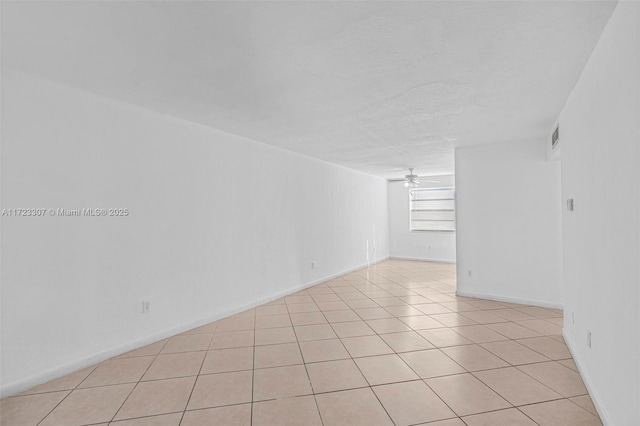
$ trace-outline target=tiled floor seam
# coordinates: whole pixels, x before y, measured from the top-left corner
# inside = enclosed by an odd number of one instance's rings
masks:
[[[194,382],[190,393],[186,403],[180,420],[179,425],[181,425],[184,420],[184,417],[189,406],[189,404],[193,395],[193,393],[198,382],[198,378],[199,378],[201,374],[202,368],[206,359],[206,353],[201,363],[198,373]],[[213,340],[213,334],[212,336],[207,347],[210,348]],[[215,329],[214,332],[215,334]]]
[[[72,390],[66,390],[70,392],[57,404],[39,421],[37,422],[36,426],[40,425],[46,418],[76,390],[86,379],[90,375],[94,372],[99,365],[100,364],[96,364],[83,380],[81,380]],[[51,391],[54,392],[60,392],[58,391]],[[52,392],[48,392],[46,393],[50,393]]]
[[[69,391],[69,393],[45,415],[41,420],[36,423],[36,426],[40,425],[52,412],[56,409],[72,394],[75,389],[75,387],[73,390]]]
[[[319,407],[317,401],[315,397],[315,393],[313,388],[313,384],[310,377],[306,364],[300,343],[300,342],[297,336],[296,330],[291,317],[291,312],[290,314],[289,310],[287,306],[287,310],[289,317],[289,321],[291,322],[294,334],[296,337],[296,341],[305,370],[306,375],[311,391],[313,398],[321,423],[324,425]],[[254,404],[256,402],[252,402],[252,409]],[[253,400],[253,394],[252,397]],[[254,351],[255,353],[255,348]],[[255,364],[254,367],[255,369]],[[253,419],[252,422],[253,424]]]
[[[113,420],[110,422],[105,422],[110,425],[115,425],[118,423],[116,422],[135,420],[144,419],[174,414],[184,413],[184,410],[177,410],[179,411],[174,411],[167,413],[163,413],[143,416],[133,417],[125,419],[117,420]],[[99,422],[95,423],[91,423],[85,424],[82,426],[97,425],[101,425],[106,423],[104,422]]]
[[[142,375],[140,379],[127,395],[127,396],[124,400],[120,406],[115,412],[108,423],[112,423],[120,410],[121,410],[144,376],[147,372],[151,366],[157,359],[166,345],[168,344],[170,338],[167,338],[162,346],[154,357],[153,361],[149,365],[145,371]]]
[[[298,340],[298,345],[303,361],[305,365],[305,369],[307,374],[311,388],[312,393],[314,402],[316,406],[316,409],[322,425],[324,426],[324,420],[317,401],[316,394],[313,388],[313,383],[312,383],[306,366],[307,362],[305,360],[303,352]],[[319,310],[322,315],[330,326],[331,326],[323,311]],[[289,313],[289,318],[293,326],[293,321],[291,317],[291,313]],[[294,334],[295,332],[295,326],[294,328]],[[333,326],[332,329],[333,331]],[[335,329],[334,332],[335,334]]]
[[[250,418],[250,424],[253,425],[253,416],[254,412],[253,408],[254,400],[255,372],[256,352],[256,337],[255,333],[256,327],[255,327],[257,320],[257,315],[254,307],[254,311],[252,316],[254,320],[253,339],[252,369],[251,380],[251,395]]]

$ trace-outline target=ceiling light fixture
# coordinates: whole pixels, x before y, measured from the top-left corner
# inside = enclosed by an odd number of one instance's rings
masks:
[[[413,174],[413,168],[409,168],[409,172],[411,172],[407,175],[405,175],[405,180],[404,186],[407,188],[417,188],[420,182],[417,175]]]

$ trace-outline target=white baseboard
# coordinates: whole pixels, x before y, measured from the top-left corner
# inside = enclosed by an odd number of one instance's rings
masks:
[[[7,384],[3,384],[0,388],[0,398],[11,396],[55,379],[101,362],[111,358],[172,336],[208,323],[243,311],[252,307],[248,304],[246,308],[239,307],[220,312],[213,316],[186,323],[119,345],[92,354],[28,377]]]
[[[114,357],[169,337],[235,314],[242,312],[318,284],[383,261],[389,259],[387,256],[369,263],[365,263],[303,284],[247,303],[239,304],[207,317],[192,321],[116,346],[103,350],[31,376],[0,386],[0,399],[14,395],[39,385]]]
[[[457,290],[456,295],[460,296],[477,298],[518,304],[529,305],[548,308],[559,309],[563,309],[563,303],[545,301],[543,300],[504,296],[492,294],[473,292],[462,290]]]
[[[350,273],[364,268],[369,267],[381,262],[388,260],[391,257],[387,256],[383,257],[367,263],[364,263],[355,267],[336,273],[328,275],[316,280],[307,283],[301,286],[295,291],[290,291],[282,292],[282,295],[273,298],[272,301],[278,298],[292,293],[321,283]],[[263,304],[268,302],[262,302]]]
[[[573,342],[568,337],[563,327],[562,335],[572,356],[584,383],[588,391],[590,397],[597,411],[604,426],[613,426],[614,424],[610,416],[602,403],[602,400],[595,388],[589,375],[582,365],[581,361],[576,355],[573,349]]]
[[[407,257],[397,256],[390,256],[389,259],[401,260],[420,261],[434,262],[441,263],[455,264],[457,262],[454,260],[441,259],[427,258]]]

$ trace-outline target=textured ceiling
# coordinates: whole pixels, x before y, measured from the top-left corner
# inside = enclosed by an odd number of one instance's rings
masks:
[[[453,172],[453,147],[495,142],[527,140],[546,136],[586,62],[616,3],[595,1],[515,2],[120,2],[2,2],[2,60],[4,66],[281,147],[363,171],[388,177],[402,177],[410,166],[423,176]]]

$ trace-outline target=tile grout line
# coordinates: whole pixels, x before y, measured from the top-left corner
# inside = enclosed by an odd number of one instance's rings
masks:
[[[149,365],[136,384],[132,388],[118,409],[114,413],[109,423],[112,423],[120,410],[121,410],[128,400],[131,395],[137,387],[146,373],[161,353],[162,351],[168,343],[171,336],[165,340],[165,342],[162,346],[158,352],[154,357],[154,359]]]
[[[197,375],[196,373],[195,379],[188,398],[183,411],[179,423],[180,426],[184,420],[184,418],[194,391],[199,379],[203,366],[208,354],[208,350],[206,350],[199,369]],[[217,324],[216,326],[207,346],[208,349],[210,349],[215,334],[215,330],[217,330]]]
[[[405,361],[394,348],[390,347],[388,344],[376,330],[371,328],[369,324],[366,321],[368,320],[361,320],[370,327],[375,334],[374,335],[381,339],[388,348],[392,350],[395,355],[416,375],[417,379],[400,382],[396,382],[390,383],[380,384],[380,386],[388,384],[399,383],[404,383],[414,381],[420,381],[426,385],[450,410],[456,415],[455,411],[451,409],[448,404],[440,398],[440,396],[436,393],[431,388],[421,376],[409,365]],[[367,378],[362,371],[355,358],[349,353],[352,361],[362,376],[369,385],[369,388],[374,395],[385,412],[393,424],[395,424],[393,419],[373,388],[373,387]],[[386,354],[370,355],[369,357],[383,356]],[[366,357],[357,357],[360,358],[368,358]],[[380,307],[384,309],[384,307],[379,305]],[[410,329],[414,332],[416,330]],[[385,334],[391,334],[390,332]],[[393,318],[398,319],[394,316]],[[389,313],[393,315],[390,311]],[[368,299],[371,300],[371,298]]]
[[[43,418],[36,423],[36,426],[41,424],[52,412],[56,409],[84,382],[98,367],[101,363],[95,365],[86,377],[80,381],[77,385],[70,390],[67,390],[68,394],[57,404],[50,410],[45,414]],[[59,391],[52,391],[55,392],[61,392]],[[51,392],[45,392],[48,393],[53,393]],[[37,393],[33,395],[38,395]],[[74,373],[69,373],[72,374]]]
[[[426,381],[426,379],[421,377],[421,375],[412,367],[406,361],[395,349],[389,346],[391,350],[393,350],[395,355],[416,375],[417,379],[418,380],[419,380],[427,386],[442,403],[450,409],[452,413],[459,417],[452,407],[451,407],[443,400],[439,394],[432,389]],[[446,356],[446,354],[436,347],[435,346],[433,350],[438,350]],[[384,340],[379,334],[375,334],[381,339],[384,341]],[[466,371],[465,367],[460,366],[460,367]],[[455,360],[451,360],[455,363],[459,365]],[[412,352],[419,352],[417,351],[409,351]],[[417,331],[415,330],[411,329],[415,332]],[[375,391],[372,390],[375,395]],[[380,400],[381,405],[383,405],[381,401]],[[398,383],[400,382],[396,382],[394,383]],[[377,393],[376,396],[377,398]]]
[[[291,317],[291,313],[286,303],[286,298],[284,298],[285,304],[289,317],[289,321],[291,322],[294,334],[300,355],[301,359],[302,359],[305,370],[306,375],[311,391],[312,395],[315,405],[321,424],[324,425],[324,423],[318,404],[313,387],[313,384],[310,377],[301,347],[300,342],[297,336],[296,328],[293,324],[293,321]],[[310,299],[314,300],[314,304],[317,306],[313,297]]]
[[[257,313],[256,308],[254,308],[253,317],[254,321],[253,336],[252,361],[251,384],[251,395],[250,416],[250,425],[253,425],[254,403],[255,374],[256,366],[256,331]]]
[[[497,391],[490,386],[485,383],[472,372],[467,369],[458,363],[444,352],[440,350],[445,356],[450,359],[457,364],[469,374],[472,374],[472,376],[479,380],[492,391],[508,403],[514,408],[516,407],[516,406],[512,404],[498,393],[497,392]],[[399,356],[399,354],[395,349],[391,348],[389,349],[392,349],[397,356],[403,361],[405,365],[407,365],[417,376],[419,378],[431,389],[427,383],[426,384],[426,379],[422,379],[412,367],[406,363],[406,362],[403,358]],[[512,364],[501,358],[497,355],[492,353],[486,349],[481,347],[479,342],[473,342],[473,344],[485,350],[505,362],[508,366],[512,367],[516,367],[512,365]],[[384,341],[380,333],[379,333],[374,330],[372,330],[376,333],[375,335],[379,337]],[[480,309],[476,312],[482,312],[488,310],[488,309]],[[499,322],[502,323],[510,323],[513,321],[506,320],[503,322]],[[509,340],[513,340],[508,337],[503,335],[503,337],[507,338]],[[502,334],[494,330],[491,330],[498,334]],[[465,318],[469,318],[470,320],[475,321],[474,320],[470,318],[465,316]],[[478,325],[482,325],[486,327],[486,323],[484,324],[480,324]],[[441,399],[435,391],[433,392]],[[413,332],[417,331],[418,330],[412,329]],[[352,356],[352,361],[353,359],[355,363],[355,359]],[[430,318],[430,315],[425,313],[425,315],[429,316]],[[381,333],[384,334],[392,334],[390,333]],[[508,367],[499,367],[502,368],[510,368]],[[396,318],[397,320],[397,318],[394,314],[394,318]],[[436,349],[441,349],[437,347],[436,345]],[[485,370],[478,370],[481,371],[487,371]],[[366,379],[368,383],[368,381],[365,376],[365,381]],[[442,401],[444,403],[448,406],[449,405]],[[454,330],[452,331],[456,332],[458,331]],[[455,411],[452,410],[454,413],[455,415]],[[378,356],[380,355],[376,355],[374,356]],[[381,406],[382,404],[380,400]],[[546,384],[545,387],[547,387]],[[446,327],[449,328],[451,327]],[[445,377],[447,376],[442,376]],[[399,382],[394,382],[397,383]],[[386,412],[386,407],[385,410]]]

